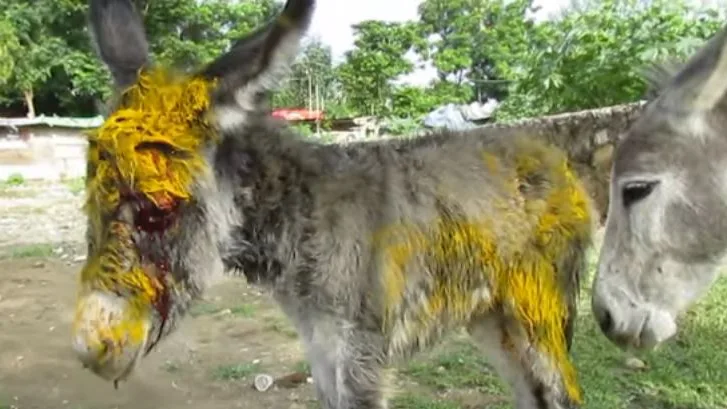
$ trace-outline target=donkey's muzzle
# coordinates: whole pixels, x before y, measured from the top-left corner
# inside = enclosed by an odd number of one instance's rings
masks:
[[[98,291],[94,291],[80,298],[77,305],[73,329],[73,349],[77,357],[84,366],[102,378],[109,381],[116,381],[125,379],[132,371],[145,346],[151,324],[150,316],[131,307],[128,301],[114,294]]]

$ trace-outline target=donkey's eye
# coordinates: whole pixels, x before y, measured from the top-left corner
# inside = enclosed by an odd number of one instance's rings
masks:
[[[622,195],[623,205],[627,207],[647,197],[653,190],[658,183],[655,181],[638,181],[636,182],[630,182],[624,185],[622,189]]]
[[[98,153],[98,157],[100,161],[108,161],[111,159],[111,155],[108,151],[102,150],[101,149]]]
[[[159,152],[165,154],[169,155],[173,155],[177,153],[175,147],[170,144],[163,142],[140,142],[135,148],[136,152],[146,151],[150,150]]]

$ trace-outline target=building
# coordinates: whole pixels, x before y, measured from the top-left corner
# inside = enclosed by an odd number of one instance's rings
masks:
[[[34,118],[0,118],[0,182],[18,174],[25,180],[56,180],[81,177],[85,175],[87,141],[84,131],[100,126],[103,120],[101,116],[90,118],[72,118],[39,116]]]

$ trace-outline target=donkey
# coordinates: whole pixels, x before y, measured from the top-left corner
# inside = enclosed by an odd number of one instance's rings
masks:
[[[724,169],[727,162],[727,140],[724,136],[727,126],[727,26],[706,43],[697,53],[684,63],[670,61],[664,66],[651,67],[648,78],[652,89],[659,90],[624,136],[614,154],[610,185],[610,201],[605,232],[592,291],[592,311],[603,333],[615,344],[625,349],[652,350],[678,333],[676,318],[707,293],[719,275],[719,268],[727,254],[727,174]]]
[[[117,90],[109,117],[89,137],[86,202],[88,258],[81,271],[72,338],[74,351],[85,366],[103,379],[116,383],[129,377],[140,360],[174,330],[192,302],[203,293],[211,275],[238,271],[252,284],[267,288],[297,329],[310,365],[318,398],[325,409],[386,408],[392,392],[390,369],[459,328],[466,328],[513,390],[517,409],[579,408],[583,396],[570,355],[579,285],[595,226],[592,204],[563,152],[535,138],[503,130],[443,131],[412,139],[325,145],[302,138],[270,114],[265,99],[294,60],[313,14],[315,0],[289,0],[271,23],[236,42],[229,51],[195,72],[184,73],[151,64],[143,26],[130,0],[90,0],[90,26],[100,58],[110,70]]]

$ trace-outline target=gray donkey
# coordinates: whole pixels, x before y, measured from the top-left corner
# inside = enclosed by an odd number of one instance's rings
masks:
[[[651,67],[649,78],[658,93],[647,105],[639,118],[625,134],[614,155],[606,229],[593,288],[592,310],[606,336],[621,348],[652,349],[678,333],[676,318],[704,295],[716,280],[727,253],[727,164],[727,31],[726,26],[684,64],[670,62],[665,67]]]
[[[581,275],[595,222],[589,197],[561,151],[531,137],[499,129],[435,133],[418,138],[326,146],[299,137],[269,113],[266,97],[294,59],[314,9],[314,0],[289,0],[276,20],[235,43],[228,52],[195,73],[182,74],[150,63],[143,25],[129,0],[91,0],[90,23],[100,57],[110,69],[118,92],[107,120],[89,136],[87,181],[88,259],[81,272],[73,333],[73,348],[84,365],[106,380],[117,382],[129,377],[137,363],[171,332],[212,275],[228,271],[242,272],[249,282],[268,288],[295,326],[303,342],[320,402],[326,409],[386,408],[392,388],[389,369],[458,328],[465,327],[513,389],[518,409],[548,409],[578,407],[583,396],[569,355]]]

